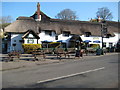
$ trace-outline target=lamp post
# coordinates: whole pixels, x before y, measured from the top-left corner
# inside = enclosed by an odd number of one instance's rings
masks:
[[[101,38],[102,48],[103,50],[103,22],[101,25]]]
[[[101,24],[101,37],[102,47],[102,51],[103,49],[103,39],[106,34],[107,36],[107,25],[105,20],[103,20]],[[102,52],[102,54],[103,54],[103,53]]]

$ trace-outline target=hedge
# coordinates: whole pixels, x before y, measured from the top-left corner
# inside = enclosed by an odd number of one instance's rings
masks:
[[[48,48],[46,47],[51,48],[56,48],[60,46],[61,45],[60,42],[52,42],[50,43],[44,43],[42,44],[42,48]],[[48,45],[48,46],[47,47],[47,45]]]
[[[24,53],[30,53],[34,50],[41,48],[41,44],[22,44],[23,50],[24,48]]]
[[[90,44],[91,49],[92,48],[96,48],[94,49],[100,48],[100,45],[98,44]]]

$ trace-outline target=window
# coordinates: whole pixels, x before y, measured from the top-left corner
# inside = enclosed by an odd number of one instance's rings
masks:
[[[104,47],[106,47],[106,43],[104,41],[103,46]]]
[[[31,33],[27,35],[26,38],[33,39],[35,39],[34,35]]]
[[[33,34],[30,33],[28,36],[28,38],[34,38]]]
[[[2,48],[5,48],[5,44],[2,43]]]
[[[112,35],[111,34],[107,34],[106,37],[107,38],[111,37]]]
[[[85,36],[87,37],[91,36],[91,32],[85,32]]]
[[[55,36],[55,40],[58,40],[58,36]]]
[[[45,35],[49,35],[52,36],[52,31],[46,30],[45,33]]]
[[[65,31],[61,34],[63,34],[63,36],[69,37],[70,33],[71,32],[67,32]]]
[[[41,29],[42,28],[38,27],[38,33],[41,33]]]
[[[113,43],[109,43],[109,44],[110,49],[113,45]]]
[[[35,15],[35,19],[37,19],[37,15]]]
[[[34,40],[33,39],[29,39],[28,38],[27,43],[33,44],[34,42]]]

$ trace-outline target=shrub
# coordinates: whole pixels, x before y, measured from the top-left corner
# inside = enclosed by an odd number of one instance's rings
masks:
[[[61,45],[60,42],[53,42],[49,43],[46,43],[42,44],[42,48],[47,48],[47,46],[48,44],[48,48],[56,48],[60,46]]]
[[[22,44],[23,50],[24,48],[24,53],[30,53],[34,50],[41,48],[41,44]]]
[[[100,48],[100,45],[98,44],[90,44],[91,49],[92,48],[96,48],[94,49]]]

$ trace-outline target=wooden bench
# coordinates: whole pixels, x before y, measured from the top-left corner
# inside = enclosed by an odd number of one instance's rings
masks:
[[[75,48],[67,48],[67,52],[70,53],[75,53],[76,49],[75,51]]]
[[[46,54],[52,53],[53,51],[53,50],[48,48],[44,48],[44,49],[37,50],[33,50],[32,55],[34,57],[34,61],[38,60],[36,61],[40,60],[38,58],[39,56],[43,56],[44,60],[46,58]]]
[[[36,61],[40,60],[38,58],[39,56],[43,56],[44,60],[46,56],[45,57],[45,52],[42,50],[34,50],[32,53],[33,58],[34,56],[34,61],[38,60]]]
[[[54,51],[57,56],[58,59],[59,57],[60,61],[63,54],[65,56],[65,59],[67,55],[69,58],[69,54],[62,48],[56,48],[58,49],[54,49],[56,50]]]
[[[13,58],[18,58],[19,61],[20,57],[20,51],[11,51],[13,52],[9,52],[8,55],[8,60],[6,61],[14,61]]]
[[[96,49],[91,48],[87,48],[86,53],[86,55],[89,53],[95,54],[96,53]]]
[[[54,52],[53,49],[49,48],[45,48],[47,49],[43,49],[43,52],[46,54],[52,54]]]
[[[67,48],[67,53],[69,57],[70,57],[73,52],[75,55],[76,51],[75,48]]]

